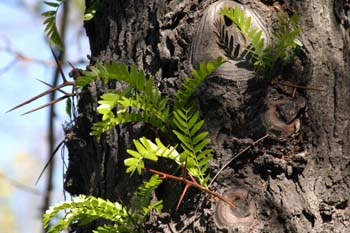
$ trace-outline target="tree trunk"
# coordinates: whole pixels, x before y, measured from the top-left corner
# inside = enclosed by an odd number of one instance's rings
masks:
[[[348,19],[349,3],[345,0],[261,1],[242,0],[240,3],[262,17],[267,39],[279,9],[300,13],[301,19],[303,48],[295,62],[277,73],[274,84],[252,73],[249,67],[240,68],[236,63],[230,63],[208,79],[198,92],[196,97],[206,128],[209,132],[215,155],[210,167],[212,178],[234,156],[245,148],[249,148],[222,170],[210,188],[236,201],[237,210],[232,211],[221,202],[197,190],[189,190],[178,212],[173,211],[181,192],[181,184],[166,182],[157,191],[157,196],[165,201],[164,213],[148,225],[149,232],[214,232],[224,230],[231,232],[350,232],[350,105],[349,26]],[[93,21],[88,21],[85,26],[90,42],[92,55],[91,63],[115,60],[136,65],[155,77],[164,93],[174,93],[185,76],[191,76],[191,67],[197,67],[199,60],[226,54],[218,47],[218,41],[209,38],[215,38],[215,32],[207,31],[208,36],[200,33],[212,22],[205,19],[221,1],[184,1],[176,0],[162,1],[104,0]],[[72,194],[87,194],[128,203],[133,192],[141,183],[144,177],[126,174],[123,160],[127,157],[126,149],[132,147],[132,140],[144,135],[153,135],[150,128],[140,124],[127,124],[109,131],[98,141],[89,135],[91,125],[100,120],[96,110],[98,98],[108,88],[116,88],[112,84],[108,87],[99,82],[95,82],[82,92],[78,105],[79,114],[74,127],[66,130],[69,161],[65,182],[65,189]],[[319,88],[323,90],[300,89],[295,90],[276,82]],[[80,232],[90,232],[85,227]],[[258,140],[267,133],[268,137]]]

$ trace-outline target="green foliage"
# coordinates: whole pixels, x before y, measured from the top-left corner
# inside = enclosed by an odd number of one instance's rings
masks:
[[[154,143],[144,137],[133,141],[137,150],[126,150],[132,156],[124,161],[127,168],[126,172],[133,174],[136,170],[139,175],[144,167],[144,159],[157,161],[159,157],[164,157],[175,161],[188,169],[191,175],[197,178],[201,184],[206,184],[208,177],[204,177],[208,162],[211,158],[210,154],[211,150],[203,150],[209,143],[209,139],[207,139],[208,132],[199,133],[199,130],[202,126],[204,122],[199,120],[199,112],[194,113],[192,105],[189,103],[189,99],[198,88],[208,75],[215,71],[220,65],[224,63],[223,58],[220,57],[214,61],[211,61],[206,64],[202,63],[200,65],[199,70],[192,70],[193,78],[186,78],[182,88],[175,95],[176,99],[174,107],[171,114],[169,114],[171,107],[168,103],[168,97],[162,97],[152,77],[147,79],[143,71],[138,71],[134,65],[129,68],[124,64],[116,62],[103,65],[100,64],[83,73],[83,76],[77,78],[77,85],[83,87],[87,85],[93,80],[101,78],[106,82],[112,80],[125,82],[126,86],[122,91],[118,92],[114,90],[108,92],[101,96],[97,110],[102,116],[102,121],[94,124],[92,128],[91,134],[100,137],[102,133],[120,124],[131,122],[144,122],[149,124],[166,132],[174,133],[181,143],[182,150],[181,157],[174,147],[166,147],[158,138]],[[167,131],[168,128],[172,129],[175,126],[174,130]]]
[[[91,232],[96,233],[106,233],[117,232],[115,233],[122,232],[126,232],[124,233],[128,232],[128,231],[127,227],[126,229],[120,229],[120,228],[119,226],[119,230],[117,225],[103,225],[105,226],[100,226],[96,229],[98,230],[94,230]]]
[[[292,58],[295,53],[295,49],[302,46],[302,44],[298,37],[301,31],[299,24],[300,17],[295,14],[291,18],[285,13],[279,13],[279,26],[277,30],[273,32],[272,45],[266,45],[260,29],[251,26],[251,17],[246,17],[244,10],[237,7],[233,8],[223,7],[219,13],[232,21],[239,31],[249,43],[246,47],[251,54],[254,60],[254,65],[258,71],[270,74],[279,60],[286,61]]]
[[[134,194],[133,198],[132,199],[132,208],[133,218],[137,220],[138,224],[141,225],[145,221],[151,210],[155,209],[160,213],[163,207],[162,200],[151,203],[152,199],[152,194],[155,189],[162,183],[162,180],[160,180],[158,175],[153,175],[148,182],[145,182],[144,185],[139,187],[138,189]]]
[[[94,17],[98,10],[100,6],[100,0],[95,0],[91,3],[90,7],[85,10],[84,17],[84,21],[88,21],[94,18]]]
[[[185,83],[181,86],[184,88],[179,89],[177,93],[174,95],[177,97],[177,101],[175,104],[176,108],[180,108],[184,106],[184,105],[188,103],[189,99],[199,87],[205,79],[221,65],[225,62],[222,57],[218,57],[215,61],[210,61],[207,63],[200,63],[199,70],[192,69],[193,78],[189,77],[185,78]]]
[[[111,80],[124,82],[126,87],[119,93],[115,91],[110,91],[100,97],[103,99],[98,102],[100,104],[97,110],[102,116],[102,121],[93,125],[91,134],[100,137],[102,133],[120,124],[131,122],[145,122],[163,130],[167,130],[164,127],[169,115],[168,97],[161,97],[158,87],[155,85],[153,77],[146,78],[146,76],[143,71],[138,71],[135,65],[133,65],[129,68],[124,63],[113,62],[112,63],[103,65],[100,64],[95,67],[91,67],[89,71],[85,71],[82,76],[77,79],[77,85],[83,87],[90,83],[93,80],[101,78],[107,83]]]
[[[209,143],[208,132],[201,132],[204,121],[199,120],[199,111],[193,111],[194,107],[187,102],[191,96],[210,73],[223,63],[223,59],[219,57],[216,61],[200,64],[199,71],[193,70],[193,78],[187,78],[182,90],[178,91],[176,95],[176,107],[171,107],[168,102],[168,97],[162,97],[152,77],[147,78],[143,71],[138,71],[134,65],[129,68],[124,64],[116,62],[92,67],[76,80],[76,84],[80,87],[84,87],[94,80],[101,78],[107,83],[111,80],[122,82],[124,87],[121,91],[111,90],[101,96],[97,110],[102,116],[102,121],[93,125],[91,134],[100,137],[103,132],[119,124],[130,122],[145,122],[161,129],[174,128],[166,132],[173,133],[179,139],[182,150],[181,154],[173,146],[165,146],[157,137],[154,142],[144,137],[134,141],[135,150],[130,149],[126,152],[132,156],[123,162],[127,168],[126,172],[133,174],[136,170],[139,175],[145,167],[144,159],[157,161],[160,156],[174,161],[188,170],[189,174],[196,178],[202,185],[206,185],[209,177],[205,175],[209,161],[212,157],[210,149],[206,149]],[[43,216],[44,225],[47,229],[51,221],[63,210],[70,210],[50,228],[48,232],[57,232],[68,228],[70,224],[77,223],[83,225],[102,218],[112,222],[98,228],[96,232],[131,232],[140,231],[146,218],[152,209],[162,210],[162,201],[151,202],[153,190],[162,182],[156,174],[150,180],[137,190],[133,197],[130,210],[119,204],[98,198],[81,195],[70,202],[64,202],[51,207]]]
[[[186,109],[178,109],[174,112],[174,116],[173,121],[176,126],[177,130],[174,129],[173,132],[177,137],[180,140],[183,151],[180,155],[180,161],[187,169],[191,175],[197,178],[200,184],[206,186],[209,177],[206,173],[209,163],[212,158],[212,149],[208,149],[210,142],[207,131],[201,131],[204,121],[199,119],[199,112],[195,111],[191,108]]]
[[[76,223],[80,225],[84,225],[101,218],[109,221],[112,223],[98,227],[97,231],[93,232],[135,232],[143,229],[143,223],[145,219],[153,208],[160,212],[162,208],[162,201],[158,201],[151,203],[152,192],[161,182],[158,177],[158,175],[153,175],[149,181],[144,183],[144,185],[138,188],[134,195],[131,210],[118,203],[114,203],[107,200],[90,196],[80,195],[77,197],[73,198],[73,201],[66,201],[50,207],[43,216],[43,223],[45,228],[48,228],[53,219],[57,217],[60,212],[67,211],[64,215],[64,217],[55,222],[48,231],[48,233],[55,233],[67,229],[71,224]]]
[[[66,109],[65,107],[66,112],[70,119],[72,116],[72,102],[71,98],[67,98],[66,105]]]
[[[143,71],[138,71],[134,64],[129,68],[124,63],[112,62],[104,65],[100,64],[92,67],[76,80],[77,86],[83,87],[87,85],[92,81],[102,78],[106,84],[111,80],[118,81],[122,81],[126,84],[124,89],[120,92],[115,91],[110,91],[101,96],[97,110],[102,116],[102,121],[94,124],[92,128],[91,134],[100,138],[104,132],[120,124],[134,122],[142,122],[147,123],[166,132],[169,127],[170,107],[168,103],[168,97],[161,96],[160,92],[152,77],[147,78]],[[182,89],[175,94],[176,98],[176,108],[179,108],[187,104],[189,99],[198,88],[208,75],[212,73],[219,66],[225,61],[220,57],[214,61],[211,61],[206,64],[200,63],[200,70],[192,70],[193,78],[186,78]]]
[[[65,1],[66,0],[53,0],[49,1],[44,1],[44,5],[45,4],[49,7],[54,8],[52,9],[42,13],[42,15],[45,19],[43,24],[45,25],[45,32],[47,37],[50,44],[56,46],[61,50],[63,50],[63,44],[56,25],[56,19],[58,10],[60,7]],[[100,6],[100,0],[93,0],[89,8],[86,9],[84,15],[84,21],[88,21],[92,19],[94,17]]]
[[[53,8],[53,10],[49,10],[41,14],[44,16],[45,20],[43,24],[45,25],[45,32],[48,39],[51,44],[56,46],[61,50],[63,50],[63,44],[59,34],[58,31],[56,24],[56,18],[59,7],[63,4],[64,0],[52,0],[52,2],[46,1],[43,2],[48,6]]]
[[[249,50],[255,60],[254,65],[258,66],[264,59],[264,52],[265,40],[262,36],[262,31],[259,29],[251,27],[251,23],[252,17],[245,17],[245,11],[237,7],[232,8],[225,7],[221,9],[220,14],[224,15],[234,23],[239,31],[250,44],[251,49]],[[246,47],[249,48],[247,44]]]
[[[127,168],[126,172],[132,174],[136,171],[140,175],[145,166],[144,163],[144,159],[146,159],[154,161],[158,161],[158,157],[162,157],[167,158],[173,160],[181,165],[179,154],[174,147],[167,147],[161,142],[159,138],[156,138],[155,143],[145,137],[141,137],[141,138],[137,140],[135,139],[133,140],[136,150],[128,149],[127,153],[131,155],[131,158],[124,160],[124,163]]]
[[[293,58],[296,49],[303,46],[302,42],[297,38],[301,32],[301,27],[299,26],[300,18],[299,14],[294,14],[290,17],[284,12],[280,12],[278,16],[279,20],[279,25],[278,30],[273,32],[273,42],[274,40],[273,48],[274,52],[275,50],[274,57],[275,55],[274,61],[280,58],[283,60],[288,60]]]
[[[47,228],[52,220],[62,211],[67,210],[71,210],[64,214],[64,217],[58,220],[47,232],[50,233],[60,232],[63,230],[68,228],[70,224],[77,223],[83,225],[87,224],[97,219],[102,218],[110,221],[116,224],[116,231],[114,232],[119,232],[118,227],[122,228],[128,225],[128,224],[132,224],[129,218],[127,209],[118,203],[113,203],[107,200],[102,199],[91,196],[80,195],[77,197],[73,198],[73,201],[66,201],[52,206],[47,210],[43,216],[43,223],[45,228]]]
[[[128,149],[127,152],[132,156],[124,161],[124,163],[127,168],[126,172],[133,174],[136,170],[140,175],[145,166],[144,159],[155,161],[157,161],[160,156],[174,161],[188,170],[189,174],[198,179],[200,184],[206,186],[209,177],[206,173],[209,163],[212,158],[211,154],[212,150],[207,148],[210,143],[208,136],[208,132],[206,131],[201,132],[204,121],[199,119],[199,112],[190,108],[181,110],[177,109],[174,113],[173,122],[177,129],[172,131],[177,137],[179,139],[182,150],[181,154],[173,146],[166,146],[157,138],[154,143],[150,140],[144,137],[134,141],[134,143],[136,150]]]

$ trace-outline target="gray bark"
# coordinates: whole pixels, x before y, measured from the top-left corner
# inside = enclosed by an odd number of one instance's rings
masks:
[[[240,1],[245,6],[259,11],[270,28],[277,12],[276,2],[284,3],[278,8],[299,13],[301,17],[303,48],[297,61],[275,74],[277,79],[311,87],[318,87],[324,91],[298,89],[296,100],[291,97],[290,91],[269,83],[260,77],[251,76],[241,79],[219,75],[209,78],[197,94],[196,98],[212,140],[212,145],[215,151],[215,158],[209,167],[213,177],[225,163],[241,150],[267,133],[273,135],[253,145],[221,172],[211,188],[226,196],[240,199],[237,203],[239,213],[233,212],[219,202],[196,190],[190,190],[178,212],[173,211],[181,191],[181,184],[167,183],[157,191],[158,197],[165,199],[165,213],[149,225],[150,232],[210,232],[223,231],[233,232],[346,232],[350,231],[350,83],[348,10],[347,1],[327,0],[281,1],[248,1]],[[93,63],[114,60],[134,64],[155,77],[164,93],[174,93],[183,78],[190,75],[193,59],[191,53],[198,26],[208,7],[216,1],[159,1],[105,0],[95,18],[85,24],[90,41]],[[66,130],[69,155],[69,166],[65,181],[65,189],[72,194],[87,194],[127,203],[132,193],[145,177],[129,176],[122,164],[132,140],[144,134],[153,135],[152,131],[146,126],[138,124],[118,127],[108,132],[98,141],[89,135],[91,125],[99,120],[96,109],[99,96],[108,88],[97,81],[81,93],[79,104],[79,115],[74,127]],[[294,109],[301,124],[300,131],[292,135],[278,128],[280,134],[270,133],[265,117],[273,110],[275,97],[288,100],[280,108]],[[225,219],[222,213],[228,213]]]

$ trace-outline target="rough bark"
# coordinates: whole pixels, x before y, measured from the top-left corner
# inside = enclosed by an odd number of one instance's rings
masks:
[[[156,192],[159,198],[165,198],[166,211],[157,222],[150,221],[149,228],[151,232],[190,232],[194,231],[205,232],[225,231],[246,232],[348,232],[350,228],[350,100],[349,31],[347,17],[349,7],[346,1],[328,0],[278,1],[247,1],[241,3],[261,13],[269,28],[273,24],[278,8],[301,13],[303,48],[298,60],[276,74],[276,79],[310,87],[318,87],[324,91],[297,89],[297,97],[292,98],[290,89],[269,83],[260,77],[250,77],[242,80],[218,75],[208,79],[196,96],[203,117],[210,134],[216,155],[209,169],[214,176],[225,163],[241,150],[251,144],[250,149],[235,160],[221,172],[211,188],[229,197],[241,199],[238,204],[242,212],[233,214],[219,202],[195,190],[190,190],[178,213],[173,211],[181,190],[181,184],[167,183]],[[92,63],[117,60],[130,64],[135,63],[141,69],[154,76],[165,93],[174,93],[183,78],[189,75],[192,65],[191,47],[203,14],[214,1],[182,1],[178,0],[160,1],[105,0],[94,19],[85,24],[91,45]],[[108,88],[98,81],[82,92],[79,102],[79,114],[74,127],[66,130],[69,155],[69,166],[65,181],[65,189],[72,194],[89,194],[127,203],[132,193],[144,177],[126,175],[123,163],[127,150],[131,145],[131,140],[145,134],[152,135],[152,131],[144,125],[125,125],[109,131],[98,141],[89,135],[91,124],[99,120],[96,110],[98,98]],[[286,109],[292,109],[301,123],[300,131],[295,135],[288,134],[288,129],[267,130],[270,126],[265,118],[277,109],[282,113]],[[251,143],[267,133],[272,135],[256,144]],[[279,105],[274,102],[276,98],[287,101]],[[223,219],[224,212],[228,210],[228,220]]]

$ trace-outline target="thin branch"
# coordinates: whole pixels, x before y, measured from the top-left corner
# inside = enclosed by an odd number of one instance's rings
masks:
[[[29,56],[12,48],[11,42],[6,36],[2,35],[0,35],[0,36],[4,43],[5,41],[5,45],[0,48],[0,51],[3,51],[13,56],[13,59],[5,65],[0,68],[0,76],[5,73],[15,65],[16,63],[21,62],[29,63],[34,63],[45,66],[45,67],[49,66],[50,67],[55,67],[55,62],[52,60],[46,60]],[[73,62],[71,63],[75,64],[83,62],[81,59]],[[64,81],[66,81],[66,77],[62,76]],[[57,60],[56,63],[57,65]]]
[[[0,68],[0,75],[4,74],[5,73],[15,65],[18,61],[15,57],[13,60],[4,66],[5,67]]]
[[[0,177],[6,180],[11,185],[24,191],[37,195],[41,195],[41,193],[36,189],[24,184],[20,182],[15,180],[8,177],[4,174],[1,171],[0,173]]]
[[[266,135],[260,138],[254,142],[252,143],[254,144],[249,145],[242,150],[231,158],[216,174],[211,181],[208,186],[209,188],[215,180],[220,174],[231,162],[237,158],[242,154],[244,153],[254,145],[258,143],[263,140],[269,136],[267,133]]]
[[[276,81],[272,82],[272,84],[275,84],[289,87],[293,88],[302,89],[311,90],[320,91],[324,91],[323,89],[312,87],[308,87],[295,84],[282,82]]]
[[[179,181],[185,183],[185,187],[182,193],[177,206],[176,211],[177,211],[183,198],[189,187],[194,187],[206,192],[215,197],[218,198],[233,208],[237,207],[231,202],[227,199],[219,194],[201,185],[194,180],[192,181],[185,178],[181,176],[181,177],[174,176],[163,172],[159,171],[153,169],[145,168],[145,170],[149,171],[149,172],[160,175],[160,179],[171,179]]]
[[[62,69],[61,64],[64,59],[64,52],[62,51],[61,50],[60,55],[63,54],[61,59],[61,55],[59,60],[59,58],[58,58],[52,48],[50,46],[50,49],[57,65],[56,68],[56,72],[59,71],[59,73],[60,73],[64,83],[67,82],[65,75]],[[64,38],[63,36],[62,38]]]
[[[218,171],[209,184],[208,187],[209,188],[215,180],[226,167],[234,160],[244,153],[254,145],[258,143],[263,140],[269,136],[267,133],[266,135],[265,135],[254,142],[252,143],[254,144],[249,145],[242,150],[231,158],[228,162],[226,162],[224,166]],[[195,217],[197,214],[197,212],[199,207],[198,205],[195,212]]]
[[[16,60],[25,62],[29,62],[36,63],[41,65],[54,67],[54,62],[52,61],[39,59],[37,58],[31,57],[15,50],[10,47],[8,47],[3,50],[10,54],[13,54]]]

